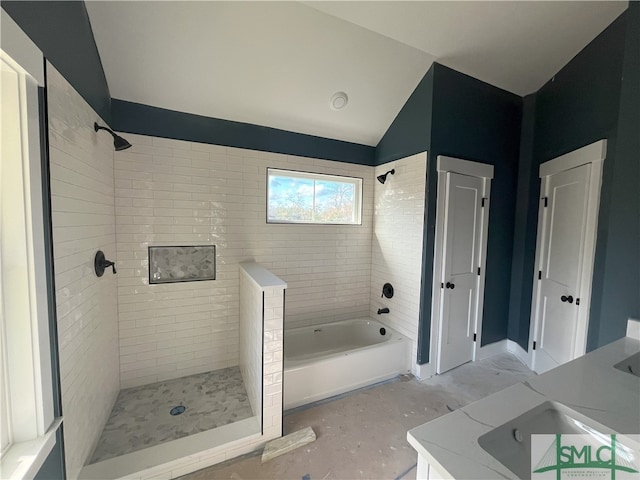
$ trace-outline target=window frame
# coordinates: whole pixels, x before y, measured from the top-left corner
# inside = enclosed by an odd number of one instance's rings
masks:
[[[4,306],[2,288],[0,288],[0,397],[0,421],[2,425],[0,432],[0,441],[3,441],[0,445],[0,461],[14,444],[13,434],[11,402],[8,366],[8,357],[6,353],[4,325],[5,325],[4,314]],[[2,259],[0,255],[0,272],[2,272]]]
[[[360,177],[297,170],[285,169],[274,167],[267,167],[266,172],[266,200],[265,204],[266,208],[265,215],[267,224],[280,225],[321,225],[344,226],[362,226],[364,178]],[[301,221],[280,219],[270,219],[269,216],[270,207],[269,203],[270,183],[270,179],[273,173],[278,176],[311,180],[316,181],[320,181],[339,182],[347,184],[353,184],[355,188],[354,203],[354,222],[327,222],[308,220]],[[315,194],[314,196],[314,206],[315,204]]]
[[[0,53],[2,69],[17,77],[18,93],[17,100],[20,120],[19,155],[15,155],[15,162],[6,165],[9,175],[6,179],[22,192],[19,201],[11,202],[12,218],[20,219],[10,230],[3,227],[0,242],[14,246],[17,237],[22,248],[18,256],[10,257],[13,263],[19,262],[21,275],[18,282],[5,262],[0,269],[3,313],[0,323],[4,374],[3,397],[12,441],[5,449],[0,460],[0,470],[9,477],[18,479],[34,477],[56,444],[62,420],[56,395],[57,366],[54,362],[56,346],[51,343],[55,328],[52,323],[51,310],[53,290],[48,282],[49,274],[47,259],[49,244],[46,237],[48,216],[45,207],[48,203],[48,192],[45,186],[46,166],[45,162],[46,122],[44,60],[41,52],[2,9],[2,47]],[[5,209],[4,201],[0,201],[0,208]],[[13,292],[21,293],[14,298]]]

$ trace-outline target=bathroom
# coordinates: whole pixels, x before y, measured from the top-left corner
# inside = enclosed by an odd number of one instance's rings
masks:
[[[431,375],[429,317],[435,235],[437,155],[448,155],[493,163],[492,199],[511,199],[491,202],[481,355],[504,349],[526,358],[537,209],[537,165],[545,159],[603,137],[618,137],[614,163],[606,164],[598,236],[605,239],[597,248],[589,342],[590,350],[622,336],[624,319],[637,314],[637,268],[625,283],[620,279],[623,254],[638,255],[623,237],[634,212],[625,210],[625,186],[634,180],[625,149],[624,96],[618,75],[626,65],[625,22],[632,22],[632,8],[608,28],[584,57],[607,71],[603,81],[583,96],[595,98],[593,109],[601,115],[584,130],[575,125],[569,142],[553,131],[565,112],[553,110],[550,98],[577,89],[574,71],[563,70],[536,94],[520,97],[436,63],[422,71],[399,106],[377,145],[331,140],[339,135],[314,136],[255,125],[236,123],[113,98],[105,105],[99,85],[73,75],[77,70],[100,77],[88,66],[114,61],[100,50],[105,26],[92,21],[89,33],[99,45],[86,48],[94,62],[70,66],[60,45],[55,45],[37,20],[26,20],[17,3],[2,8],[31,37],[49,60],[46,70],[52,232],[57,314],[57,336],[67,478],[78,478],[94,448],[120,390],[238,366],[241,351],[241,262],[254,261],[287,284],[283,295],[285,330],[371,316],[408,340],[406,370],[423,379]],[[267,190],[266,168],[362,179],[362,214],[356,225],[296,225],[265,222]],[[149,246],[215,245],[215,280],[149,286]],[[78,8],[69,5],[41,13],[86,36],[86,19],[94,19],[99,5]],[[101,278],[93,274],[93,256],[98,249],[115,262],[116,274],[109,267]],[[115,153],[110,133],[93,130],[94,121],[112,128],[133,146]],[[608,60],[598,55],[602,45],[613,45],[618,55]],[[282,362],[282,347],[271,352],[274,365]],[[383,297],[383,284],[393,284],[393,297]],[[575,64],[593,77],[598,69]],[[282,342],[283,330],[275,330],[272,341]],[[238,446],[230,457],[256,446]],[[393,169],[383,184],[375,178]],[[621,282],[623,292],[611,292]]]

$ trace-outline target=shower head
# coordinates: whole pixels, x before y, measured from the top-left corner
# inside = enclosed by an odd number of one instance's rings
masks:
[[[392,174],[390,175],[394,175],[395,173],[395,169],[393,169],[391,170],[386,172],[385,174],[377,176],[377,180],[382,184],[384,184],[386,181],[387,175]]]
[[[110,129],[106,127],[100,126],[96,123],[94,123],[94,129],[97,133],[100,130],[105,130],[109,132],[113,136],[114,142],[114,150],[119,151],[124,150],[132,146],[127,140],[121,137],[116,134]]]

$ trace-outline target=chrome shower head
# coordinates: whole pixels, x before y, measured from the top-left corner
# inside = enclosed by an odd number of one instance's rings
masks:
[[[119,151],[124,150],[132,146],[127,140],[121,137],[116,134],[110,129],[106,127],[100,126],[96,123],[94,123],[94,129],[97,133],[100,130],[105,130],[109,132],[113,136],[114,142],[114,150]]]
[[[395,173],[395,169],[393,169],[391,170],[386,172],[385,174],[377,176],[377,180],[382,184],[384,184],[386,181],[387,177],[389,174],[394,175]]]

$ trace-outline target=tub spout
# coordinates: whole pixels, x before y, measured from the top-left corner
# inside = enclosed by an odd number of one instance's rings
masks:
[[[388,314],[390,311],[388,307],[384,307],[386,308],[379,308],[377,312],[378,315],[383,314]]]

